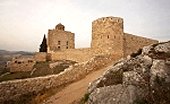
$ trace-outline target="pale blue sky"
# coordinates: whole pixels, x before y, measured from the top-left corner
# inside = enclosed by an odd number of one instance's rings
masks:
[[[38,51],[38,49],[43,37],[43,34],[47,34],[48,29],[53,29],[57,24],[61,22],[65,26],[66,30],[70,31],[75,33],[76,43],[76,47],[89,47],[91,40],[91,25],[92,21],[98,18],[103,17],[109,16],[122,17],[124,20],[124,31],[128,33],[136,34],[140,36],[148,37],[162,41],[170,40],[170,0],[0,0],[0,49],[13,50],[36,51]]]

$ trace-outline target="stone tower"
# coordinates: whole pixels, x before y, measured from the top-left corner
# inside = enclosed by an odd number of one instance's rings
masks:
[[[102,17],[104,18],[100,18],[92,22],[92,40],[91,47],[96,50],[103,52],[114,52],[118,53],[117,52],[123,55],[123,33],[124,35],[123,28],[123,19],[118,17]]]
[[[74,33],[68,32],[70,31],[65,31],[65,26],[60,23],[57,25],[56,25],[55,29],[51,30],[48,31],[48,52],[55,52],[61,50],[69,49],[73,49],[75,48],[74,37]]]

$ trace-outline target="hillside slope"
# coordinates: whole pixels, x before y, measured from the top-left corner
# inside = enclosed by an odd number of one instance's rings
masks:
[[[71,84],[63,89],[59,92],[49,98],[42,103],[43,104],[66,104],[77,103],[77,101],[79,101],[84,95],[88,87],[88,84],[93,81],[98,77],[101,76],[104,71],[110,67],[112,66],[109,66],[109,67],[98,70],[91,73],[81,80],[80,80],[77,82]]]
[[[87,91],[88,95],[86,104],[170,104],[170,51],[170,41],[166,42],[152,45],[145,47],[140,51],[137,53],[132,54],[130,58],[129,56],[128,58],[118,62],[112,67],[105,72],[102,76],[93,82],[90,86]]]

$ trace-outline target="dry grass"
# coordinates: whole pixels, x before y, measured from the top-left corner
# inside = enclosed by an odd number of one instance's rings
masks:
[[[63,61],[59,60],[61,63],[62,61],[62,63],[51,69],[49,68],[49,64],[53,62],[38,62],[34,65],[34,69],[35,68],[37,69],[32,73],[31,71],[23,72],[18,72],[7,74],[3,76],[0,77],[0,82],[3,81],[18,79],[32,78],[36,77],[49,75],[53,74],[57,74],[63,71],[71,65],[75,64],[77,62],[72,61],[64,60]]]

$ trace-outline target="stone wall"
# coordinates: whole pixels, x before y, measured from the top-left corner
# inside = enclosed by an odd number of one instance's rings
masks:
[[[92,22],[92,37],[91,48],[77,49],[67,49],[66,51],[66,46],[65,46],[67,39],[68,41],[69,36],[71,36],[70,40],[69,38],[71,45],[72,43],[74,47],[74,34],[71,35],[71,33],[64,31],[64,26],[60,24],[58,28],[58,24],[56,27],[57,28],[53,30],[49,30],[48,37],[48,52],[51,53],[51,60],[60,60],[64,59],[67,60],[71,60],[79,62],[87,61],[88,60],[94,56],[97,55],[99,55],[111,53],[117,54],[120,58],[123,57],[124,57],[136,51],[144,46],[149,45],[155,43],[159,42],[158,41],[146,38],[124,33],[123,23],[123,19],[119,17],[114,17],[110,16],[112,17],[104,17],[97,19]],[[60,49],[56,48],[59,46],[58,43],[59,39],[61,43],[60,43],[64,48],[59,47],[62,49],[60,51],[56,51]],[[75,48],[71,46],[70,46],[70,48]]]
[[[158,41],[156,40],[151,39],[147,38],[134,35],[126,33],[124,33],[124,55],[126,56],[132,53],[137,51],[138,49],[143,48],[143,47],[151,44],[158,43]]]
[[[79,49],[71,49],[63,50],[56,52],[50,53],[51,55],[51,59],[52,61],[59,60],[70,60],[78,62],[82,62],[87,61],[92,58],[99,55],[112,54],[118,55],[116,56],[119,57],[118,59],[122,58],[122,55],[118,52],[117,52],[110,50],[102,50],[104,51],[98,50],[99,49],[94,50],[90,48],[81,48]]]
[[[170,41],[168,42],[158,43],[153,45],[147,46],[142,49],[141,53],[136,54],[136,56],[126,58],[118,62],[111,67],[106,70],[102,75],[90,84],[85,96],[86,101],[85,104],[170,104],[170,50]]]
[[[35,61],[33,57],[17,57],[13,59],[11,59],[13,60],[9,62],[7,67],[9,67],[11,73],[12,72],[16,72],[27,71],[31,71],[32,70],[35,63]]]
[[[79,62],[87,61],[88,60],[94,56],[94,54],[91,49],[87,48],[83,48],[85,49],[74,49],[62,50],[57,52],[51,53],[51,57],[53,61],[56,60],[64,60],[65,59],[74,61]]]
[[[3,104],[6,100],[6,103],[8,103],[7,101],[13,100],[14,102],[17,98],[18,99],[23,95],[29,94],[32,93],[36,94],[43,90],[45,90],[67,84],[68,83],[78,80],[84,77],[89,73],[92,71],[100,69],[109,65],[114,62],[117,58],[117,55],[105,55],[103,56],[96,56],[88,61],[81,63],[79,63],[71,67],[70,67],[63,72],[57,75],[53,75],[42,77],[26,79],[9,81],[1,82],[0,85],[0,93],[1,91],[0,98],[0,103]]]
[[[48,60],[47,59],[47,53],[45,52],[39,52],[35,53],[34,57],[35,61],[39,62],[44,61]]]

